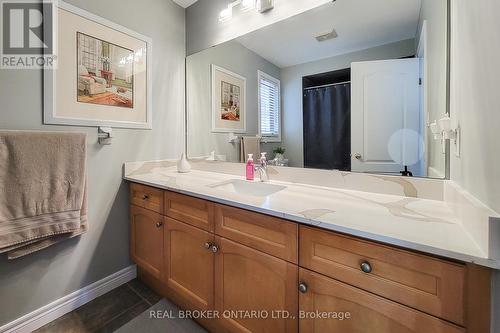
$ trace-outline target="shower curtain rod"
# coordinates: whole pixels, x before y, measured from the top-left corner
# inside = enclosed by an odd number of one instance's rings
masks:
[[[304,88],[304,90],[308,90],[312,89],[321,88],[332,86],[340,85],[344,84],[351,83],[351,81],[346,81],[342,82],[330,84],[323,85],[310,87],[306,88]]]

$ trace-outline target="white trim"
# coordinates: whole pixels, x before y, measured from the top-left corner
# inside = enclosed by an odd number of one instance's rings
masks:
[[[152,109],[153,111],[152,96],[152,39],[125,27],[91,13],[80,8],[59,0],[56,4],[57,8],[67,11],[92,21],[140,40],[146,43],[146,59],[147,63],[146,76],[146,88],[147,92],[146,111],[146,122],[117,121],[107,120],[99,120],[83,119],[68,117],[63,117],[55,115],[56,99],[55,79],[54,70],[48,69],[43,70],[44,103],[43,120],[43,124],[54,125],[88,126],[95,127],[102,126],[123,128],[146,129],[152,129]],[[58,14],[56,10],[53,14],[56,18]]]
[[[281,84],[280,80],[262,71],[258,70],[257,73],[257,87],[258,95],[257,93],[258,105],[258,135],[262,137],[262,142],[266,143],[277,142],[281,142],[282,140],[281,135],[282,137],[282,121],[281,98]],[[265,136],[261,134],[260,120],[261,116],[260,97],[260,79],[262,76],[272,82],[276,83],[278,87],[278,111],[279,109],[278,118],[278,137],[272,136]]]
[[[212,133],[246,133],[247,129],[247,108],[246,91],[247,87],[246,82],[246,78],[238,74],[217,65],[211,63],[211,121],[212,125],[211,130]],[[243,108],[243,112],[241,112],[241,116],[243,119],[243,129],[235,129],[217,128],[215,122],[215,116],[221,106],[216,105],[216,96],[215,75],[215,71],[219,71],[239,79],[243,81],[244,88],[242,93],[243,101],[244,101]]]
[[[421,161],[421,169],[426,172],[425,176],[432,177],[429,173],[431,168],[429,168],[430,154],[430,145],[432,143],[429,139],[429,125],[431,121],[430,116],[429,101],[429,92],[428,88],[429,72],[428,49],[427,20],[424,20],[422,24],[417,50],[417,56],[423,64],[423,73],[420,73],[423,80],[422,84],[420,88],[420,92],[423,93],[423,98],[419,99],[424,102],[419,108],[424,112],[421,114],[420,125],[421,125],[420,132],[424,136],[423,159],[425,160]]]
[[[29,333],[66,314],[102,295],[124,284],[135,278],[137,274],[135,265],[131,265],[117,272],[91,284],[70,294],[56,300],[40,308],[17,319],[0,327],[0,333]]]

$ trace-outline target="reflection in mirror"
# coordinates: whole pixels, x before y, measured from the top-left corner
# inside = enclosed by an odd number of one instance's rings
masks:
[[[445,177],[446,143],[436,122],[445,116],[447,109],[447,51],[448,39],[447,0],[337,0],[227,42],[191,55],[187,59],[187,150],[189,158],[205,158],[244,163],[249,153],[258,158],[264,151],[274,165],[440,178]]]

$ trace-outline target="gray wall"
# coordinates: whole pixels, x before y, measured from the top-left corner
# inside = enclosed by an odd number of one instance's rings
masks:
[[[496,211],[500,213],[500,152],[498,135],[500,124],[500,101],[498,90],[500,83],[500,67],[498,63],[498,54],[500,54],[500,40],[498,36],[500,25],[497,15],[500,11],[500,2],[496,0],[478,0],[472,2],[468,0],[452,0],[452,4],[451,77],[451,117],[460,125],[462,134],[461,151],[461,157],[456,157],[452,152],[450,161],[451,179]],[[494,315],[494,332],[500,332],[500,272],[496,270],[493,297]]]
[[[240,7],[236,7],[233,12],[233,18],[229,21],[221,24],[218,20],[220,11],[234,0],[200,0],[186,9],[186,22],[187,50],[188,55],[198,52],[207,48],[230,40],[273,23],[300,13],[332,1],[330,0],[275,0],[275,8],[267,13],[261,14],[254,10],[242,13]]]
[[[246,78],[246,122],[247,132],[243,135],[254,136],[258,133],[258,92],[257,71],[260,70],[280,80],[280,69],[257,54],[246,48],[237,42],[231,41],[189,56],[186,61],[187,71],[187,103],[188,157],[194,157],[207,156],[210,152],[215,150],[217,155],[226,155],[226,160],[232,162],[239,162],[240,144],[228,142],[228,133],[211,133],[211,63],[229,70]],[[262,144],[262,151],[268,151],[268,156],[272,157],[269,151],[270,145]]]
[[[286,150],[286,156],[289,160],[289,165],[296,167],[303,167],[303,144],[302,95],[302,77],[304,76],[348,68],[350,67],[352,62],[362,61],[392,59],[413,55],[415,51],[414,46],[414,40],[411,39],[355,52],[308,63],[284,68],[281,71],[282,107],[282,135],[283,145]]]
[[[183,150],[184,134],[183,118],[184,92],[185,26],[185,10],[168,0],[69,0],[70,3],[153,38],[153,131],[114,129],[115,137],[111,146],[97,146],[96,141],[97,128],[85,128],[42,125],[42,73],[37,70],[0,70],[0,128],[6,129],[82,131],[88,133],[89,232],[79,238],[67,241],[42,251],[14,261],[7,261],[4,256],[0,256],[0,326],[72,292],[111,274],[131,264],[129,257],[128,188],[121,180],[122,162],[130,161],[178,157]]]
[[[422,4],[416,41],[416,49],[420,39],[423,22],[426,21],[427,28],[427,48],[426,53],[427,70],[425,82],[426,87],[427,101],[428,119],[425,119],[425,124],[428,122],[433,122],[442,118],[446,114],[447,100],[447,27],[448,20],[447,15],[447,0],[422,0]],[[429,129],[427,137],[430,147],[427,152],[428,164],[431,171],[429,175],[433,177],[445,177],[445,156],[442,152],[441,144],[440,140],[434,140],[432,134]]]
[[[500,23],[493,13],[498,13],[500,9],[500,2],[496,0],[479,0],[472,3],[466,0],[453,0],[452,9],[451,94],[451,116],[461,128],[462,133],[461,158],[451,154],[451,179],[457,182],[490,207],[500,213],[500,154],[498,133],[500,125],[500,101],[498,90],[500,83],[500,67],[498,63],[498,54],[500,54],[500,40],[497,33],[500,29]]]

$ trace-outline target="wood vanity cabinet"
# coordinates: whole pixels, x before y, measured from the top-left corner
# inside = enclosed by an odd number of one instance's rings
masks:
[[[223,205],[185,195],[131,184],[131,254],[138,267],[139,276],[156,291],[176,302],[180,307],[191,310],[213,310],[220,318],[210,320],[200,319],[200,323],[212,332],[246,332],[299,333],[328,332],[357,333],[375,332],[396,333],[489,333],[490,269],[439,258],[295,223],[266,215]]]

